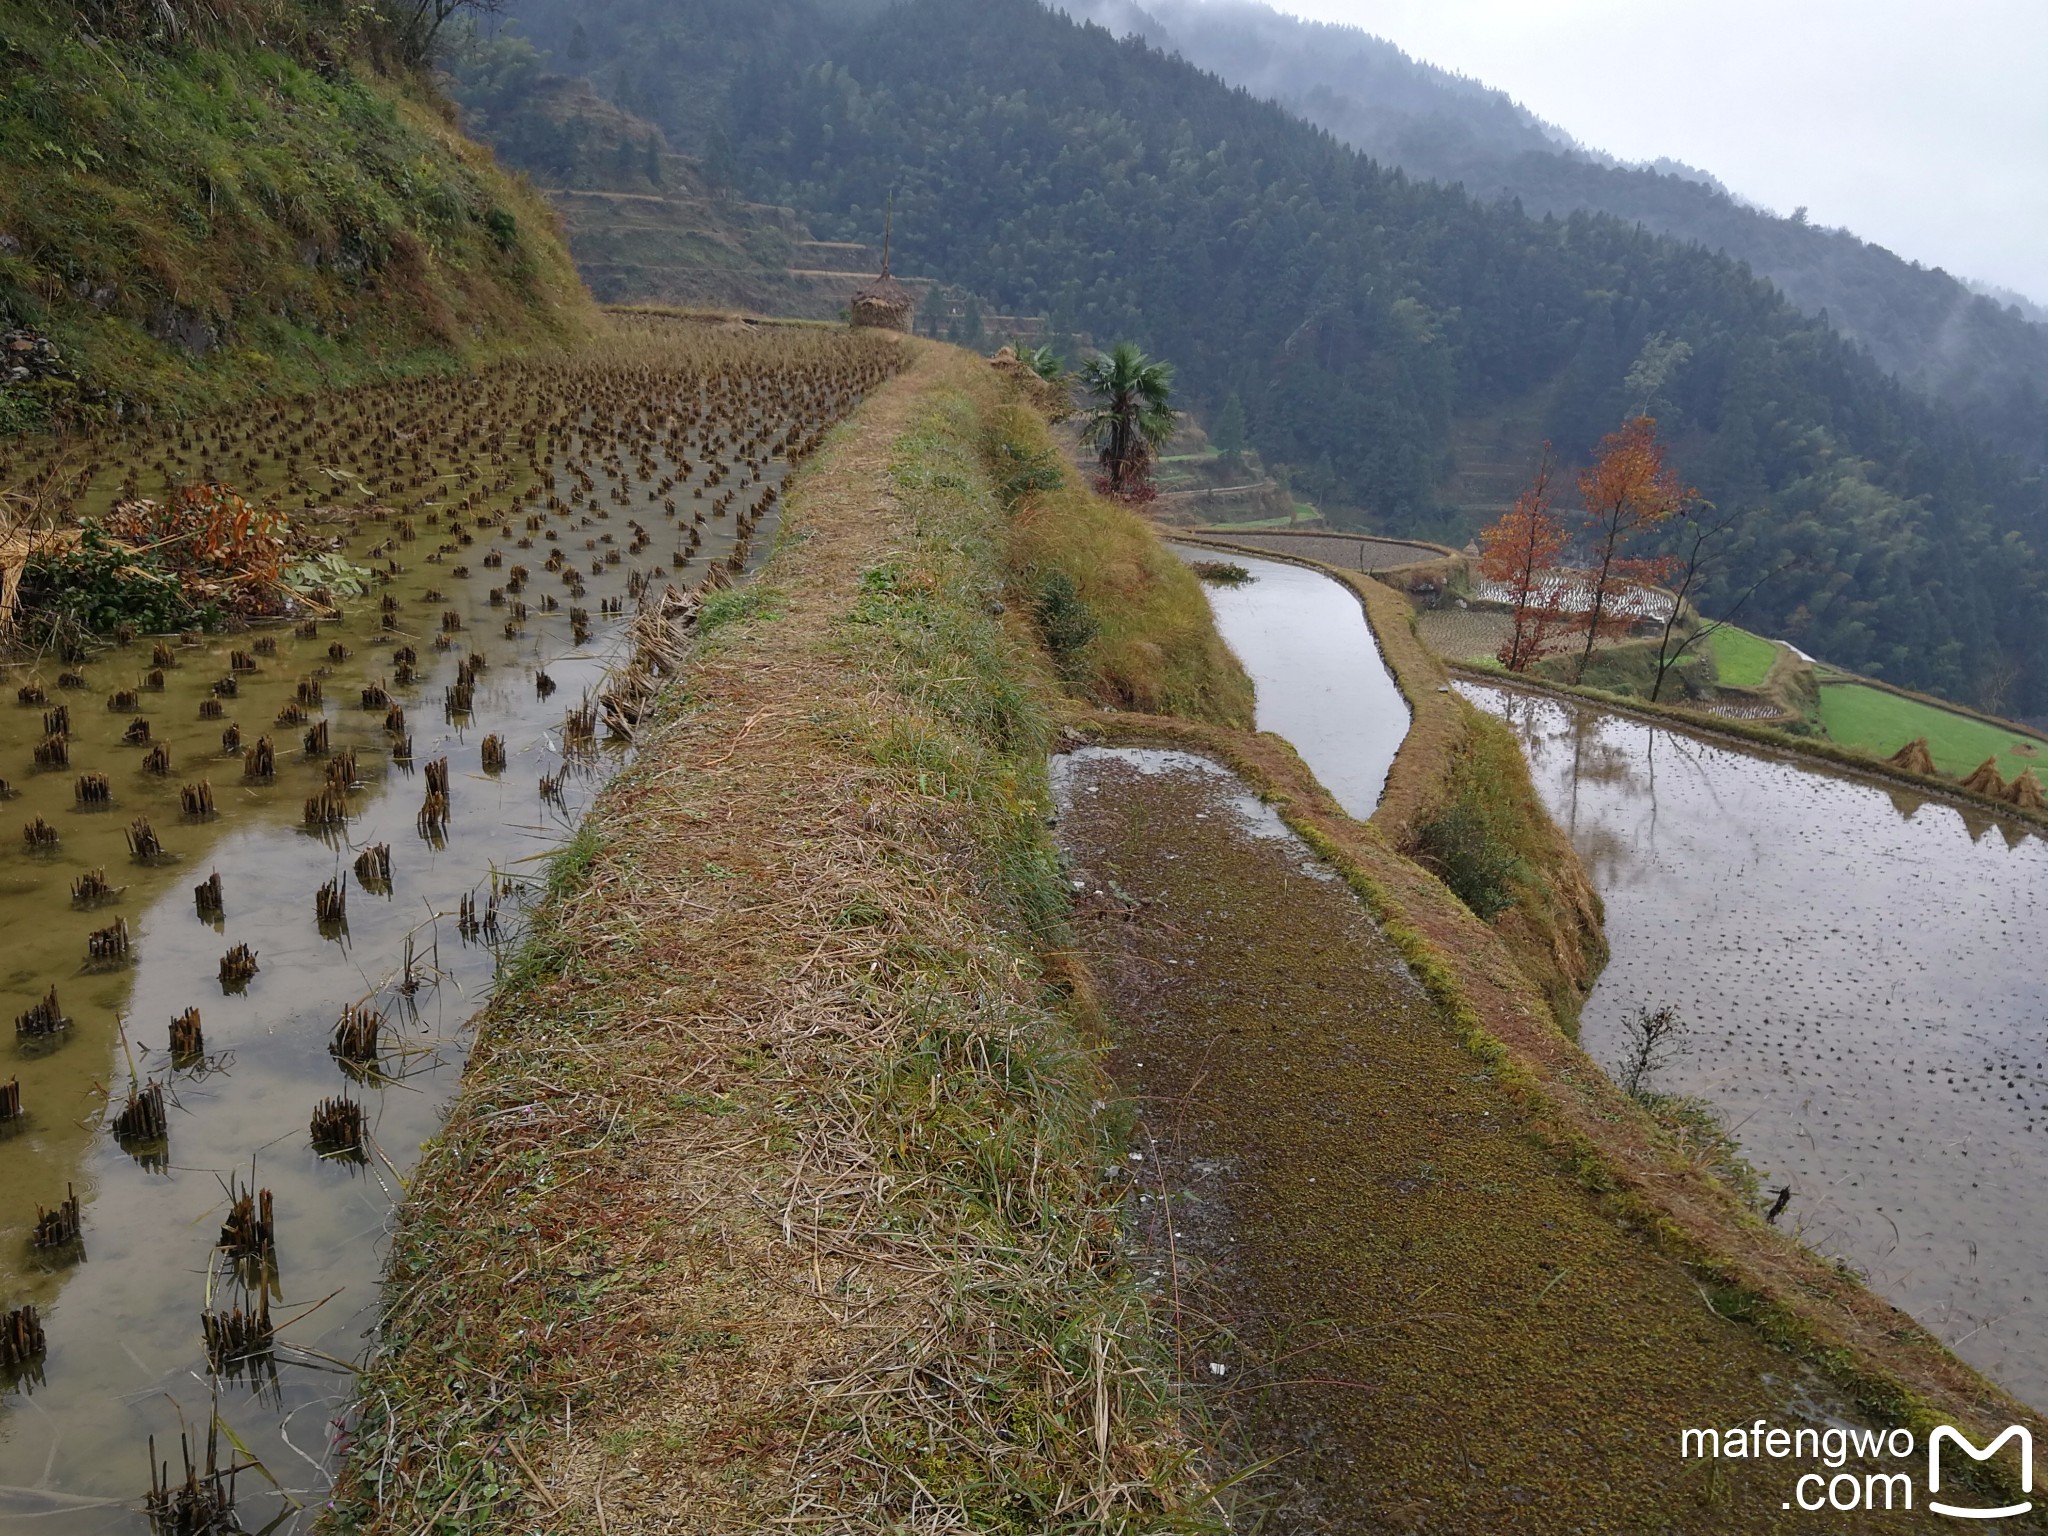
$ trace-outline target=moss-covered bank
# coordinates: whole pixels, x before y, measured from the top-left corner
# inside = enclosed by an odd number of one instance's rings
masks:
[[[1686,1466],[1675,1453],[1683,1427],[1798,1415],[1786,1363],[1757,1333],[1703,1309],[1687,1276],[1606,1216],[1529,1131],[1539,1111],[1503,1089],[1496,1066],[1474,1060],[1349,887],[1319,876],[1302,843],[1252,831],[1232,805],[1244,782],[1195,758],[1137,766],[1108,754],[1081,752],[1067,771],[1061,834],[1085,890],[1080,944],[1117,1024],[1113,1073],[1142,1107],[1146,1231],[1174,1280],[1165,1287],[1191,1357],[1220,1419],[1239,1433],[1251,1497],[1241,1527],[1324,1533],[1794,1529],[1806,1516],[1779,1511],[1790,1480],[1777,1465]]]
[[[314,0],[223,0],[170,7],[0,1],[0,330],[29,326],[55,344],[58,360],[0,388],[0,435],[72,423],[89,426],[138,407],[200,410],[252,397],[446,369],[581,333],[593,312],[545,202],[452,126],[452,115],[423,82],[372,62],[371,10]]]

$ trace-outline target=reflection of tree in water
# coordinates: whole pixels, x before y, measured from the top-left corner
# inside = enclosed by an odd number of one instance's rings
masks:
[[[1631,841],[1610,825],[1597,823],[1582,827],[1573,834],[1572,843],[1595,886],[1603,890],[1620,886],[1637,863]]]
[[[1607,716],[1600,711],[1504,693],[1497,696],[1503,718],[1518,731],[1536,776],[1549,781],[1562,796],[1561,818],[1570,839],[1596,881],[1620,885],[1649,866],[1658,838],[1659,774],[1677,772],[1719,809],[1721,793],[1705,759],[1712,749],[1685,736],[1639,722]],[[1580,791],[1588,786],[1609,792],[1596,798],[1596,807],[1582,807]],[[1636,826],[1623,829],[1624,813],[1633,807],[1645,815]],[[1556,805],[1557,793],[1545,797]]]
[[[1609,722],[1589,712],[1574,710],[1572,726],[1574,776],[1581,782],[1620,787],[1644,776],[1649,764],[1638,757],[1631,744],[1607,729]],[[1654,743],[1654,731],[1649,738]]]

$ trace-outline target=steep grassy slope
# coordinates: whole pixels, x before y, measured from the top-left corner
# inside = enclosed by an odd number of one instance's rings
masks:
[[[29,327],[53,341],[61,361],[0,385],[0,433],[111,414],[130,406],[181,407],[445,365],[580,331],[590,309],[543,202],[497,169],[488,152],[462,138],[431,94],[358,58],[344,12],[292,0],[168,38],[99,8],[0,0],[0,330]]]

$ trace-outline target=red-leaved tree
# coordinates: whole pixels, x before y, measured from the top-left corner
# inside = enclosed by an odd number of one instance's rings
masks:
[[[1660,582],[1672,567],[1667,559],[1628,553],[1638,539],[1698,500],[1698,491],[1684,485],[1665,461],[1654,418],[1640,415],[1603,440],[1595,463],[1578,477],[1582,505],[1589,521],[1588,540],[1592,553],[1590,602],[1576,620],[1586,634],[1575,677],[1580,681],[1600,638],[1626,631],[1640,614],[1629,612],[1629,597],[1643,593]]]
[[[1513,626],[1510,639],[1497,654],[1502,665],[1512,672],[1525,672],[1540,658],[1553,638],[1567,629],[1569,620],[1562,608],[1563,585],[1556,571],[1570,534],[1554,509],[1550,484],[1552,469],[1550,444],[1546,444],[1536,478],[1503,517],[1480,533],[1482,576],[1507,588]]]

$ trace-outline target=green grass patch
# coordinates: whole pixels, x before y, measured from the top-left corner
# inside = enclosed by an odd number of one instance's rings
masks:
[[[699,611],[698,628],[700,633],[707,636],[730,626],[756,619],[773,619],[777,613],[776,598],[772,590],[758,583],[743,587],[722,589],[706,596]]]
[[[1989,757],[1998,759],[2000,773],[2009,780],[2031,767],[2039,778],[2048,764],[2048,744],[2013,730],[1861,684],[1828,684],[1821,688],[1821,719],[1830,738],[1840,744],[1888,757],[1916,738],[1926,736],[1937,767],[1950,776],[1966,776]]]
[[[60,372],[0,389],[0,433],[113,419],[122,402],[194,410],[248,398],[449,369],[527,342],[564,340],[590,308],[545,203],[451,126],[425,86],[381,75],[341,37],[312,38],[324,15],[311,6],[278,6],[277,26],[167,43],[85,21],[69,4],[0,3],[0,231],[0,319],[45,331],[62,353]]]
[[[1010,518],[1007,600],[1030,614],[1068,689],[1096,704],[1247,726],[1252,716],[1252,685],[1221,639],[1199,580],[1139,516],[1086,490],[1058,452],[1045,422],[1026,407],[1012,406],[996,411],[981,442],[985,471]],[[945,489],[944,477],[925,475],[931,488]],[[898,476],[906,491],[917,488]]]
[[[1776,643],[1737,627],[1727,626],[1715,631],[1708,641],[1720,682],[1729,687],[1751,689],[1763,687],[1780,651]]]

